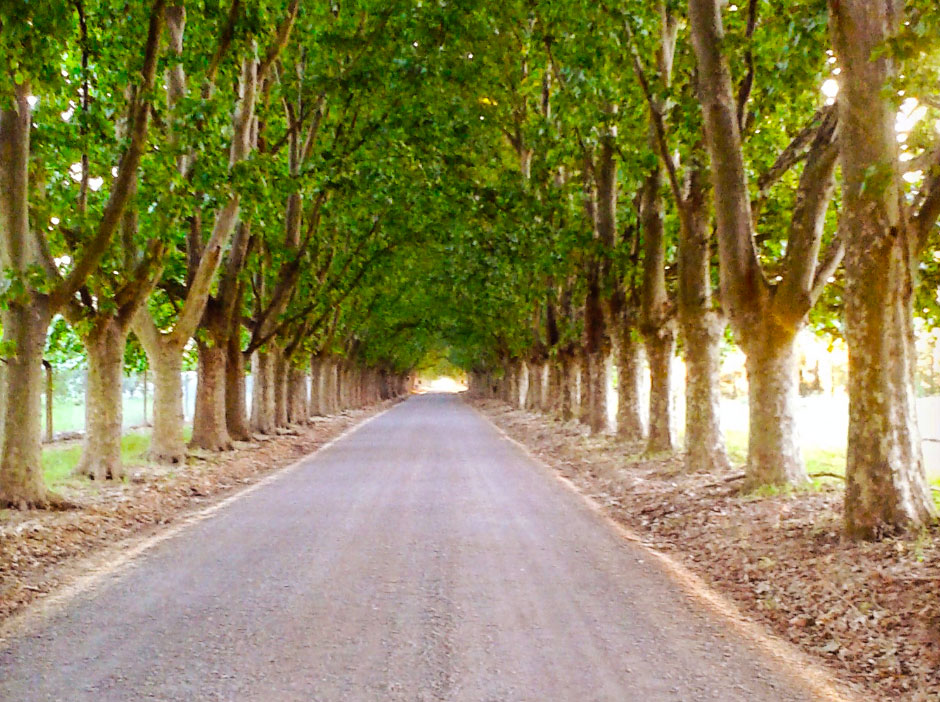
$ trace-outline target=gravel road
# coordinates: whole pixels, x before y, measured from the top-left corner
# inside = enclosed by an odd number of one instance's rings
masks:
[[[213,700],[282,702],[459,700],[484,702],[783,701],[814,699],[801,683],[730,632],[725,624],[685,596],[642,550],[618,536],[578,498],[506,440],[455,395],[425,395],[411,398],[282,476],[148,550],[0,651],[0,701]]]

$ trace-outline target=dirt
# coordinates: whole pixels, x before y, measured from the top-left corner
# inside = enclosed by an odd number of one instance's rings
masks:
[[[236,442],[236,450],[222,453],[195,452],[186,464],[177,466],[130,466],[128,482],[99,484],[85,479],[73,479],[56,488],[63,496],[80,505],[80,509],[62,512],[0,510],[0,622],[20,611],[39,596],[55,589],[71,577],[79,562],[106,548],[121,549],[122,543],[159,530],[256,481],[267,473],[284,466],[313,451],[355,424],[389,405],[385,404],[369,408],[347,411],[333,416],[314,418],[309,425],[298,426],[276,435],[257,435],[252,442]]]
[[[412,702],[416,701],[583,702],[657,701],[800,702],[837,699],[806,683],[804,672],[769,656],[685,590],[640,546],[621,537],[601,516],[454,395],[427,395],[410,398],[304,462],[162,540],[77,593],[0,648],[0,700],[183,700]]]
[[[836,480],[821,490],[772,495],[740,494],[740,465],[724,472],[686,471],[682,457],[645,459],[640,446],[629,446],[610,437],[590,437],[578,422],[563,423],[541,414],[514,410],[497,401],[476,401],[476,405],[498,425],[601,505],[607,514],[639,534],[655,548],[678,559],[749,614],[789,641],[793,642],[843,679],[865,686],[871,700],[935,701],[940,697],[940,530],[936,526],[918,533],[874,543],[855,543],[842,537],[842,484]]]

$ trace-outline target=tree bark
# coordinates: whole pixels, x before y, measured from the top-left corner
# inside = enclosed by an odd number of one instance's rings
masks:
[[[53,407],[54,401],[54,377],[52,364],[46,361],[42,361],[45,371],[45,441],[50,444],[54,439]]]
[[[628,441],[641,441],[646,436],[641,405],[642,362],[641,357],[642,348],[640,342],[635,339],[630,330],[619,329],[616,346],[618,375],[618,391],[617,436]]]
[[[540,394],[538,400],[538,409],[542,412],[547,412],[551,411],[553,404],[551,381],[552,377],[553,364],[547,360],[539,366],[538,370],[540,378]]]
[[[542,391],[541,380],[542,365],[534,361],[526,361],[525,365],[527,376],[527,383],[524,407],[531,412],[539,408]]]
[[[33,507],[45,508],[56,505],[61,501],[45,487],[41,463],[41,435],[42,355],[44,350],[46,334],[51,318],[44,299],[37,296],[27,305],[13,302],[3,312],[3,341],[15,350],[7,359],[0,380],[0,490],[0,506],[10,506],[22,509]]]
[[[580,420],[589,427],[592,433],[600,433],[606,429],[606,394],[604,390],[604,362],[609,344],[606,333],[598,276],[599,272],[591,272],[585,306],[585,338],[583,360],[581,367],[581,384]]]
[[[323,364],[321,359],[315,354],[311,357],[310,378],[310,396],[308,408],[310,417],[323,415],[321,398],[322,396],[322,390],[321,386],[323,377]]]
[[[675,451],[675,443],[671,391],[671,368],[675,345],[675,333],[665,281],[665,235],[663,218],[662,177],[658,164],[647,177],[641,195],[640,214],[644,245],[642,303],[640,326],[646,348],[650,371],[649,426],[647,452],[654,454]]]
[[[704,313],[695,317],[686,317],[682,324],[686,370],[686,397],[685,436],[686,465],[688,469],[708,471],[727,468],[729,461],[720,424],[720,346],[725,327],[724,320],[714,313]]]
[[[845,306],[846,339],[849,350],[849,423],[846,477],[845,518],[847,531],[852,537],[870,539],[932,521],[935,512],[926,479],[917,424],[914,387],[915,356],[912,311],[917,244],[901,185],[895,129],[895,111],[888,89],[899,68],[888,55],[877,51],[893,36],[904,17],[896,4],[880,0],[830,2],[830,22],[833,44],[843,70],[839,104],[842,173],[844,180],[844,206],[841,225],[846,241],[845,271],[846,275]]]
[[[213,451],[232,450],[232,440],[229,434],[226,419],[226,372],[227,350],[212,343],[198,342],[198,378],[192,436],[189,447]]]
[[[729,463],[720,422],[720,348],[726,321],[713,306],[711,292],[710,234],[707,215],[708,210],[702,162],[704,157],[697,150],[687,180],[687,195],[680,203],[680,234],[678,250],[678,308],[686,368],[686,382],[685,447],[687,468],[711,471],[728,467]]]
[[[675,452],[675,429],[674,429],[671,387],[672,367],[675,345],[675,335],[671,324],[665,324],[655,333],[646,333],[645,344],[650,370],[651,383],[650,389],[649,428],[647,447],[648,454]]]
[[[245,360],[241,348],[240,340],[237,334],[231,334],[228,339],[226,349],[225,378],[225,421],[230,438],[234,441],[245,441],[250,438],[251,432],[247,414]]]
[[[807,477],[802,458],[797,425],[798,382],[797,357],[794,334],[767,326],[761,329],[755,329],[746,353],[746,365],[749,389],[749,435],[746,489],[767,485],[799,484],[806,482]]]
[[[88,369],[85,398],[85,433],[80,461],[73,474],[87,476],[97,481],[103,481],[109,479],[122,480],[126,473],[122,464],[121,445],[123,425],[122,389],[124,354],[127,332],[114,321],[107,321],[83,338],[88,360]]]
[[[272,355],[268,352],[257,351],[252,357],[252,369],[253,385],[251,415],[250,424],[252,431],[264,434],[274,433],[275,425],[274,361]]]
[[[307,374],[301,369],[291,366],[289,370],[288,379],[289,384],[288,399],[288,415],[287,419],[290,424],[305,424],[308,418],[308,408],[307,399],[308,395],[307,384]]]
[[[815,134],[795,194],[786,253],[777,285],[769,282],[759,259],[754,233],[754,221],[738,116],[719,0],[689,0],[690,30],[698,67],[698,86],[710,161],[717,230],[722,304],[746,356],[751,400],[751,424],[749,450],[747,484],[801,482],[807,479],[795,440],[796,380],[793,340],[843,253],[838,237],[823,257],[818,257],[824,226],[824,220],[835,186],[836,149],[833,142],[835,122],[826,119]]]
[[[274,397],[274,419],[276,427],[286,427],[289,422],[288,410],[289,388],[289,367],[283,351],[280,347],[275,346],[271,353],[273,357]]]
[[[154,462],[164,464],[177,464],[185,462],[186,450],[183,433],[182,378],[182,355],[172,346],[160,350],[160,353],[150,354],[150,363],[154,371],[154,419],[150,447],[147,455]]]

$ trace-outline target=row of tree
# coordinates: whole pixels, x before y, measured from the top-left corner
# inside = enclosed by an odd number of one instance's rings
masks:
[[[392,280],[442,220],[419,156],[423,144],[434,144],[432,125],[423,124],[417,107],[425,97],[412,43],[399,40],[417,24],[414,8],[379,3],[346,8],[330,3],[302,7],[298,0],[190,4],[177,0],[130,3],[102,0],[6,4],[0,10],[0,240],[3,345],[0,375],[0,504],[21,507],[63,504],[43,483],[40,456],[41,361],[49,343],[62,346],[62,325],[77,336],[87,363],[86,434],[80,471],[98,479],[121,478],[121,383],[130,334],[144,350],[156,384],[150,459],[169,464],[185,459],[181,374],[186,355],[198,355],[197,404],[190,447],[223,451],[235,441],[325,412],[404,392],[407,374],[424,353],[413,344],[399,349],[381,342],[402,319],[372,320],[370,310],[400,297]],[[251,407],[246,404],[246,364],[254,377]],[[407,224],[414,210],[426,212],[421,222]]]
[[[607,364],[614,358],[619,380],[618,434],[660,453],[677,449],[670,393],[673,356],[680,349],[687,367],[685,448],[690,469],[727,463],[718,410],[720,350],[731,336],[747,357],[751,428],[746,472],[749,487],[806,480],[796,430],[796,335],[804,327],[846,339],[850,356],[850,423],[846,501],[847,529],[866,538],[934,518],[913,415],[913,310],[935,321],[939,273],[935,245],[940,202],[940,14],[932,0],[798,0],[780,7],[765,0],[639,3],[508,0],[490,8],[474,2],[228,2],[46,0],[0,7],[0,259],[3,269],[3,366],[0,387],[0,503],[52,505],[39,470],[40,363],[50,324],[67,324],[80,339],[88,365],[88,438],[83,468],[98,478],[120,476],[120,374],[128,336],[141,344],[157,381],[151,458],[174,463],[184,457],[179,375],[186,353],[197,354],[199,381],[192,445],[216,450],[304,415],[301,387],[333,387],[338,365],[393,393],[423,359],[443,357],[469,372],[477,389],[511,395],[526,376],[532,405],[543,396],[565,417],[573,414],[576,383],[585,421],[595,432],[605,429]],[[640,410],[640,388],[648,365],[651,391],[648,414]],[[246,364],[255,378],[250,412],[245,397]]]
[[[564,416],[570,416],[577,377],[584,421],[596,432],[605,429],[607,361],[614,355],[619,379],[618,433],[657,453],[676,449],[670,398],[672,358],[679,343],[687,370],[685,446],[689,469],[727,463],[719,416],[719,360],[727,326],[746,357],[750,414],[747,487],[807,481],[796,429],[798,389],[796,336],[805,327],[844,337],[849,349],[850,423],[846,472],[846,527],[851,535],[866,538],[933,520],[934,509],[921,455],[914,405],[913,305],[932,320],[937,304],[935,239],[940,208],[940,41],[940,13],[932,2],[806,1],[777,5],[755,0],[738,5],[712,0],[651,3],[526,3],[484,16],[493,35],[481,60],[491,64],[477,93],[482,113],[504,136],[498,167],[518,178],[517,202],[507,209],[534,249],[495,286],[512,292],[517,313],[479,327],[472,381],[479,391],[514,399],[525,376],[533,406],[544,396]],[[647,428],[639,409],[643,346],[651,378]]]

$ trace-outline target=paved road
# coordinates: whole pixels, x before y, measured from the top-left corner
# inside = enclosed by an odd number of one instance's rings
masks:
[[[812,696],[685,598],[640,550],[616,536],[600,518],[454,396],[428,395],[410,399],[292,471],[161,543],[0,652],[0,701],[166,700],[299,701],[517,701],[548,702],[718,700],[725,702],[811,700]]]

